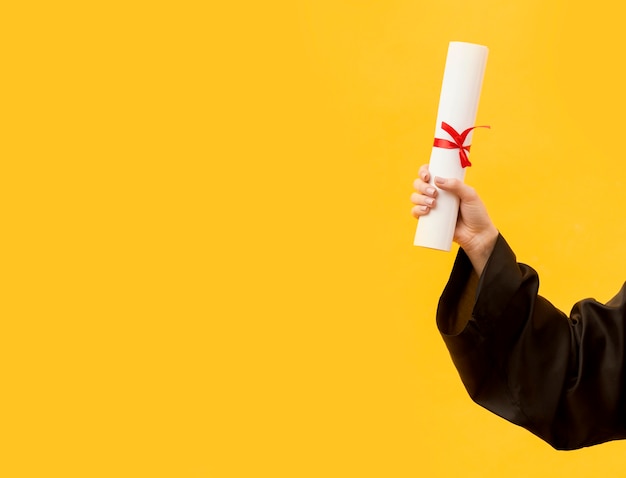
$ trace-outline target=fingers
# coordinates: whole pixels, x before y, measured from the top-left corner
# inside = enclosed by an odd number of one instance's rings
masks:
[[[437,196],[437,189],[433,186],[428,183],[429,182],[424,182],[421,178],[417,178],[413,184],[414,189],[420,194],[428,196],[434,198]]]
[[[435,206],[435,199],[431,197],[416,193],[411,194],[411,202],[416,205],[412,209],[412,213],[414,217],[419,217],[428,214],[431,208]]]
[[[411,211],[413,216],[417,218],[421,217],[429,213],[430,209],[430,207],[426,206],[414,206]]]
[[[430,175],[427,164],[420,166],[419,173],[419,177],[422,181],[427,182],[431,181],[430,180]]]
[[[429,183],[431,177],[428,169],[428,165],[422,165],[419,170],[419,177],[414,181],[413,186],[416,191],[421,194],[435,198],[437,195],[437,189],[430,184]]]
[[[447,178],[435,177],[434,182],[436,186],[443,190],[452,192],[458,196],[461,200],[465,202],[473,200],[478,197],[476,191],[470,186],[469,186],[458,179],[452,178]]]
[[[418,217],[426,215],[435,205],[435,198],[424,194],[417,193],[413,193],[411,196],[411,202],[415,205],[411,211],[414,217]],[[425,188],[429,190],[435,188],[431,187]]]
[[[419,192],[415,192],[411,194],[411,202],[416,205],[412,210],[413,217],[419,217],[428,213],[432,207],[434,207],[436,202],[435,198],[437,194],[436,189],[428,184],[420,180],[422,179],[417,179],[414,184],[414,185]]]
[[[416,205],[421,206],[426,206],[433,207],[435,203],[435,199],[432,197],[414,192],[411,196],[411,202]]]
[[[422,165],[419,170],[419,177],[414,181],[413,186],[416,191],[411,196],[411,202],[416,205],[412,209],[412,215],[417,218],[426,215],[435,204],[435,198],[437,195],[437,189],[429,184],[431,177],[428,169],[428,165]]]

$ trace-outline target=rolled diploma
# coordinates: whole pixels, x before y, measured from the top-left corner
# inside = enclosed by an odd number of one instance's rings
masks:
[[[482,45],[460,42],[450,42],[448,50],[441,91],[435,133],[435,138],[453,140],[441,127],[442,122],[448,123],[459,133],[474,126],[488,53],[488,48]],[[414,245],[445,251],[450,251],[458,215],[459,198],[454,194],[439,189],[435,207],[426,215],[419,219],[414,240]],[[466,170],[461,166],[458,149],[446,149],[433,146],[429,164],[430,177],[432,185],[435,176],[464,180]],[[472,133],[470,132],[464,144],[471,145]]]

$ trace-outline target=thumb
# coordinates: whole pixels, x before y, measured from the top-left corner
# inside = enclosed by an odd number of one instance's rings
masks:
[[[452,178],[447,178],[435,177],[434,180],[436,186],[443,190],[451,192],[455,194],[463,201],[468,201],[473,199],[476,195],[475,191],[472,187],[467,185],[462,181],[458,179]]]

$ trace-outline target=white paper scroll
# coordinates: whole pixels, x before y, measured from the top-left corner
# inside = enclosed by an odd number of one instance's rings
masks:
[[[443,122],[447,123],[459,133],[474,126],[488,53],[487,47],[470,43],[450,42],[448,51],[440,97],[435,134],[435,138],[453,141],[449,134],[441,128]],[[459,210],[459,198],[453,194],[439,189],[435,207],[426,215],[419,219],[414,241],[414,245],[446,251],[450,251]],[[459,149],[448,149],[440,147],[433,147],[430,159],[429,167],[432,185],[434,176],[464,180],[466,170],[461,165]],[[472,133],[470,131],[463,145],[471,145]]]

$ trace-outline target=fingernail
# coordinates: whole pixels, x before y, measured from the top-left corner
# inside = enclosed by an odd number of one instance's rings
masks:
[[[428,207],[426,206],[420,206],[421,211],[422,211],[426,212],[428,209]]]
[[[428,205],[432,206],[434,203],[434,199],[430,198],[426,198],[425,201]]]
[[[446,179],[444,178],[439,177],[435,177],[435,182],[440,184],[444,184],[446,183]]]
[[[435,188],[429,187],[428,189],[427,187],[426,193],[430,195],[434,195],[436,191]]]

